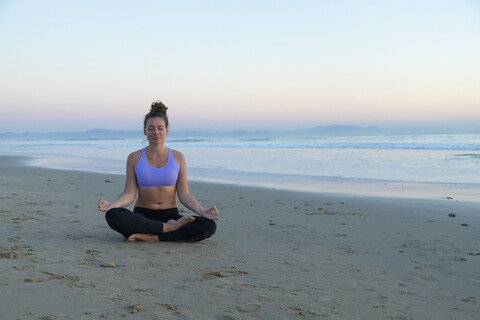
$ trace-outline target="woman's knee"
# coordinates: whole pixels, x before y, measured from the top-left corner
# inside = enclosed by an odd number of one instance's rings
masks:
[[[114,208],[109,210],[108,210],[105,215],[105,218],[109,226],[113,229],[118,225],[119,220],[121,220],[121,217],[126,213],[125,210],[128,214],[128,209],[122,208]]]
[[[214,221],[209,219],[205,219],[205,229],[204,234],[205,238],[208,238],[212,236],[216,231],[217,226],[215,222]]]

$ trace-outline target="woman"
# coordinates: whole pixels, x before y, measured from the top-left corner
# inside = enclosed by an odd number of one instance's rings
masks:
[[[147,147],[130,154],[127,160],[125,190],[111,203],[101,198],[98,205],[98,210],[106,212],[106,219],[110,227],[123,235],[130,241],[199,241],[209,237],[215,233],[218,210],[214,205],[206,211],[189,191],[187,179],[185,158],[183,154],[165,146],[165,139],[168,133],[168,125],[167,108],[161,101],[152,103],[150,112],[144,116],[144,131],[149,143]],[[179,215],[175,194],[184,206],[197,213],[200,217],[184,216]],[[138,196],[133,212],[123,207],[129,206],[136,199],[138,189]]]

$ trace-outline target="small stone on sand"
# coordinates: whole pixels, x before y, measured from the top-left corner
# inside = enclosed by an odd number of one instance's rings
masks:
[[[106,262],[101,265],[101,266],[105,268],[114,268],[116,267],[115,263],[111,262]]]

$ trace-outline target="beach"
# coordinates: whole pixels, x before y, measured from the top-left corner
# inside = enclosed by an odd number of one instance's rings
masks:
[[[129,243],[107,226],[103,213],[97,211],[98,198],[112,200],[124,189],[124,175],[50,169],[27,166],[25,158],[4,156],[0,158],[0,214],[2,242],[0,246],[0,319],[245,319],[478,319],[480,298],[480,221],[479,202],[467,201],[443,194],[436,199],[367,196],[353,194],[301,192],[204,182],[190,182],[190,189],[203,206],[217,205],[220,215],[216,235],[199,243]],[[186,215],[189,211],[180,206],[180,211]]]

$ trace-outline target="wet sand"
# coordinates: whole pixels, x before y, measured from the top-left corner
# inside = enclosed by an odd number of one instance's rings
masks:
[[[443,196],[432,200],[295,192],[208,183],[190,183],[191,191],[204,206],[216,204],[220,211],[217,233],[211,238],[197,243],[129,243],[107,226],[102,213],[96,210],[98,198],[114,199],[123,189],[124,176],[27,167],[22,158],[0,157],[0,224],[2,239],[0,246],[0,319],[266,319],[478,319],[480,298],[480,204]]]

